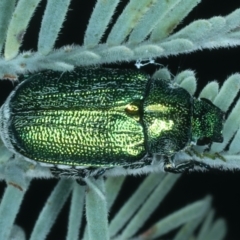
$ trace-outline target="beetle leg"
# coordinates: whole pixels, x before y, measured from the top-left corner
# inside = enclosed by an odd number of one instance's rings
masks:
[[[166,172],[177,173],[181,173],[189,171],[189,170],[194,168],[194,161],[188,159],[188,160],[180,162],[179,164],[175,164],[169,157],[168,160],[165,161],[164,165],[164,169]]]
[[[60,169],[56,167],[53,167],[50,169],[53,176],[57,178],[66,177],[68,177],[78,179],[84,178],[89,176],[98,177],[104,174],[105,170],[106,169],[93,167],[81,168],[82,169],[74,168],[75,167],[68,169]]]

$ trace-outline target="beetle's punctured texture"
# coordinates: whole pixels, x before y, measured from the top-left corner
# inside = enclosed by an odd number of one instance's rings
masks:
[[[207,137],[212,140],[218,141],[221,137],[223,114],[217,107],[206,101],[201,101],[194,104],[195,99],[185,90],[162,80],[153,80],[146,74],[133,70],[103,69],[76,69],[75,71],[62,73],[51,71],[47,71],[31,75],[19,84],[9,97],[1,109],[0,117],[1,121],[1,137],[6,146],[12,151],[23,156],[28,160],[58,165],[63,165],[102,168],[109,168],[119,166],[132,166],[139,162],[149,164],[149,160],[155,155],[171,157],[177,152],[188,146],[191,141]],[[207,115],[201,112],[207,107]],[[201,119],[200,113],[206,116]]]

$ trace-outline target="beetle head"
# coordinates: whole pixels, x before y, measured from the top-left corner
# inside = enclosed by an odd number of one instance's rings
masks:
[[[198,144],[199,145],[203,145],[208,144],[212,142],[222,142],[223,140],[222,132],[224,120],[224,113],[216,106],[210,101],[207,99],[204,98],[200,99],[194,99],[193,119],[192,120],[192,140]]]

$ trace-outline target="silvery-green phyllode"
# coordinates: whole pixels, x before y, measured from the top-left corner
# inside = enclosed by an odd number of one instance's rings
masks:
[[[145,173],[153,171],[167,171],[180,172],[193,166],[194,161],[187,160],[178,164],[174,161],[174,154],[190,146],[191,142],[222,142],[222,136],[223,114],[221,110],[205,99],[198,100],[192,97],[186,90],[167,81],[152,79],[148,75],[135,70],[103,69],[87,69],[79,68],[71,72],[64,72],[47,71],[27,76],[23,76],[23,80],[10,95],[0,110],[0,132],[2,140],[8,149],[17,155],[21,155],[27,160],[49,167],[56,176],[69,176],[76,177],[95,176],[108,173],[112,175]]]

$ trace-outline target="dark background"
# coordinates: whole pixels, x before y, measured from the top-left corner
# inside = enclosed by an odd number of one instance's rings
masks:
[[[240,239],[239,227],[240,207],[240,171],[231,172],[211,171],[204,173],[198,173],[184,174],[174,187],[172,192],[168,195],[160,207],[154,214],[152,220],[157,219],[205,196],[209,194],[213,196],[213,206],[216,211],[216,217],[222,217],[226,219],[228,226],[228,233],[226,238],[231,240]],[[173,57],[158,59],[156,61],[168,67],[174,75],[183,70],[187,69],[191,69],[195,71],[199,82],[199,90],[207,81],[217,80],[221,83],[229,76],[234,73],[240,72],[239,60],[240,48],[236,48],[200,51],[186,55],[181,55]],[[95,2],[94,0],[82,1],[72,0],[71,7],[56,45],[57,48],[67,44],[82,44],[84,32]],[[56,181],[52,180],[34,180],[29,191],[28,191],[20,212],[17,218],[16,222],[26,230],[28,236],[41,209]],[[240,6],[240,2],[233,0],[225,1],[207,0],[203,0],[189,15],[178,28],[179,29],[191,22],[191,21],[204,18],[205,19],[220,15],[225,16]],[[46,1],[42,1],[35,15],[25,36],[22,48],[21,50],[36,50],[38,34],[40,28],[40,24]],[[67,223],[68,206],[65,206],[59,221],[55,225],[48,239],[64,239]],[[114,206],[113,212],[117,211],[120,203],[123,203],[142,179],[141,177],[129,177],[123,188],[121,194],[124,198],[119,200]],[[12,82],[3,80],[0,84],[0,104],[2,104],[14,86]],[[133,63],[113,65],[114,67],[135,68]],[[121,12],[126,1],[122,1],[117,10],[117,15]],[[151,66],[143,70],[152,73],[157,67]],[[1,183],[2,193],[4,189],[4,183]],[[171,235],[166,238],[171,240]]]

